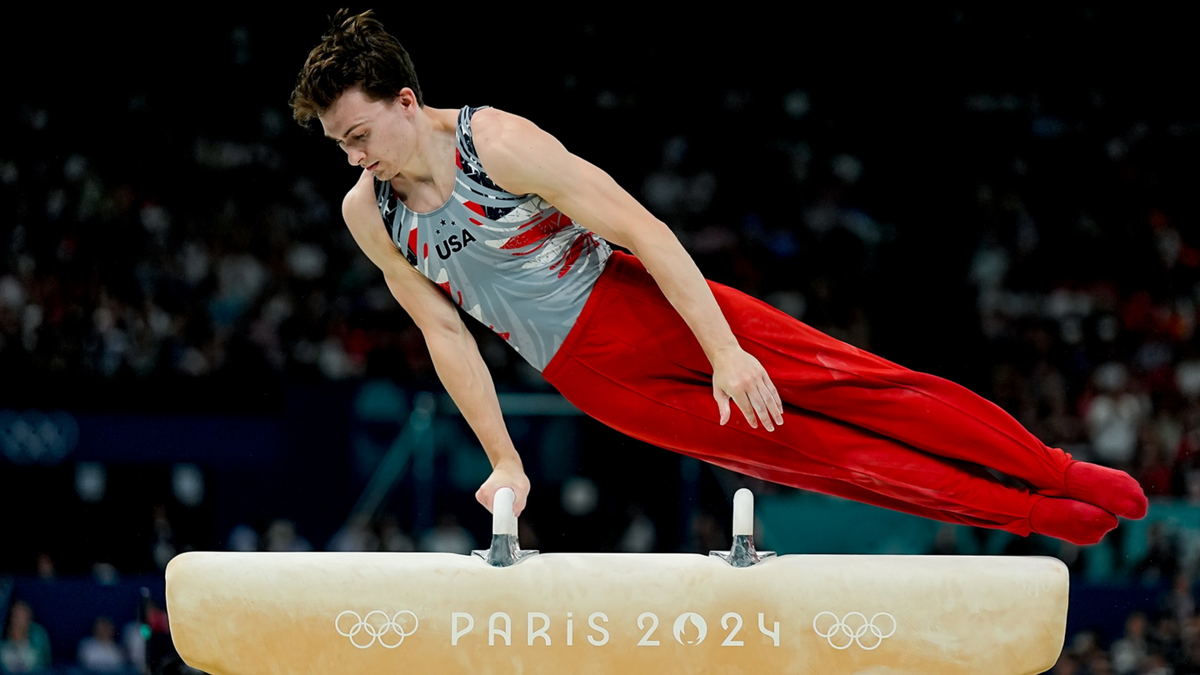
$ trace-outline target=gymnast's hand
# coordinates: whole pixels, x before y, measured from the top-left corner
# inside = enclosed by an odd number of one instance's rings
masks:
[[[483,484],[476,493],[476,499],[491,512],[494,498],[496,491],[503,487],[510,487],[515,494],[514,507],[514,516],[519,516],[525,507],[528,494],[530,490],[530,483],[521,466],[501,461],[494,469],[491,475]]]
[[[730,419],[729,398],[734,399],[752,428],[757,428],[759,419],[768,431],[774,431],[775,425],[783,425],[782,403],[779,393],[761,363],[753,356],[738,347],[728,347],[715,355],[712,361],[714,369],[713,380],[713,393],[720,411],[720,424],[725,425]]]

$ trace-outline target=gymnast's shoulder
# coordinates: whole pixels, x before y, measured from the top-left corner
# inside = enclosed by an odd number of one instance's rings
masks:
[[[502,188],[515,194],[537,193],[545,197],[544,191],[568,170],[572,157],[557,139],[526,118],[493,108],[485,108],[474,112],[471,123],[472,138],[477,156],[487,174]]]

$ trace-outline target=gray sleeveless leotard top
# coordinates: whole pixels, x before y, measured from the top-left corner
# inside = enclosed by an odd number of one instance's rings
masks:
[[[515,195],[501,189],[487,177],[476,154],[471,133],[471,119],[476,109],[464,107],[458,118],[456,162],[458,168],[455,188],[450,199],[439,210],[416,214],[399,201],[389,182],[375,181],[375,191],[381,215],[395,245],[418,271],[441,287],[455,304],[499,335],[540,372],[546,367],[575,323],[611,252],[607,243],[566,216],[536,194]]]

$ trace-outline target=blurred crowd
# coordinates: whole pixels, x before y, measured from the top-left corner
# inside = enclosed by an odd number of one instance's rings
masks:
[[[100,616],[95,619],[91,635],[78,642],[76,662],[72,672],[87,675],[104,673],[124,675],[132,675],[146,672],[146,638],[143,634],[143,625],[137,622],[131,622],[123,628],[119,636],[113,623],[108,617]],[[46,629],[35,621],[32,608],[25,601],[17,600],[11,604],[7,617],[5,634],[0,643],[0,673],[25,673],[44,672],[53,666],[50,637]]]
[[[281,193],[233,194],[204,180],[206,162],[218,162],[214,170],[225,168],[220,157],[212,158],[199,139],[190,177],[162,193],[106,175],[104,164],[78,154],[7,158],[0,166],[5,211],[17,215],[0,226],[4,255],[0,265],[0,362],[6,370],[30,374],[85,374],[108,378],[165,376],[200,377],[228,370],[248,379],[269,372],[311,372],[334,380],[362,373],[371,346],[349,328],[348,316],[378,300],[369,289],[381,281],[350,260],[335,211],[300,180]],[[39,134],[40,111],[31,114],[29,133]]]
[[[975,290],[981,362],[989,371],[983,393],[1010,412],[1048,445],[1062,448],[1076,457],[1131,472],[1152,500],[1173,497],[1200,504],[1200,337],[1197,333],[1197,308],[1200,304],[1200,253],[1195,208],[1182,198],[1182,183],[1195,178],[1195,170],[1180,163],[1180,147],[1195,147],[1200,124],[1195,117],[1130,118],[1126,110],[1096,91],[1073,110],[1034,112],[1029,135],[1010,148],[1009,166],[980,179],[973,209],[980,236],[967,275]],[[1148,558],[1127,572],[1139,576],[1164,569],[1168,578],[1177,568],[1191,575],[1197,570],[1197,531],[1153,525],[1148,532]],[[998,98],[980,96],[968,102],[982,117],[1004,114]]]
[[[1163,597],[1160,610],[1151,614],[1140,611],[1131,612],[1126,619],[1123,634],[1106,645],[1096,631],[1084,630],[1070,637],[1058,661],[1050,673],[1054,675],[1194,675],[1200,672],[1200,619],[1196,617],[1193,587],[1186,577],[1180,577],[1171,591]]]
[[[1143,245],[1153,242],[1155,257],[1141,260],[1134,250],[1123,256],[1114,250],[1091,250],[1130,244],[1124,237],[1112,237],[1111,243],[1089,240],[1072,242],[1063,259],[1040,250],[1036,216],[1025,204],[1018,191],[1001,192],[985,185],[978,194],[986,230],[971,266],[971,277],[977,286],[980,327],[990,349],[991,396],[1050,446],[1061,447],[1081,458],[1120,468],[1136,475],[1148,495],[1200,497],[1200,345],[1196,332],[1197,305],[1200,301],[1200,251],[1190,247],[1182,233],[1164,212],[1152,208],[1133,223],[1114,224],[1139,232]],[[1055,268],[1058,264],[1086,267],[1102,264],[1106,258],[1121,264],[1120,274],[1104,275],[1091,268],[1078,276]],[[1066,256],[1095,255],[1097,260],[1071,262]],[[1084,213],[1082,227],[1100,227]]]

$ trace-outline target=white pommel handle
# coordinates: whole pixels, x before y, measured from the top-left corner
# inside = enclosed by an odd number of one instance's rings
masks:
[[[735,494],[733,502],[733,537],[742,535],[753,536],[754,532],[754,495],[749,489],[741,488]]]
[[[517,519],[514,514],[515,493],[510,487],[502,487],[495,492],[493,503],[493,535],[517,535]]]

